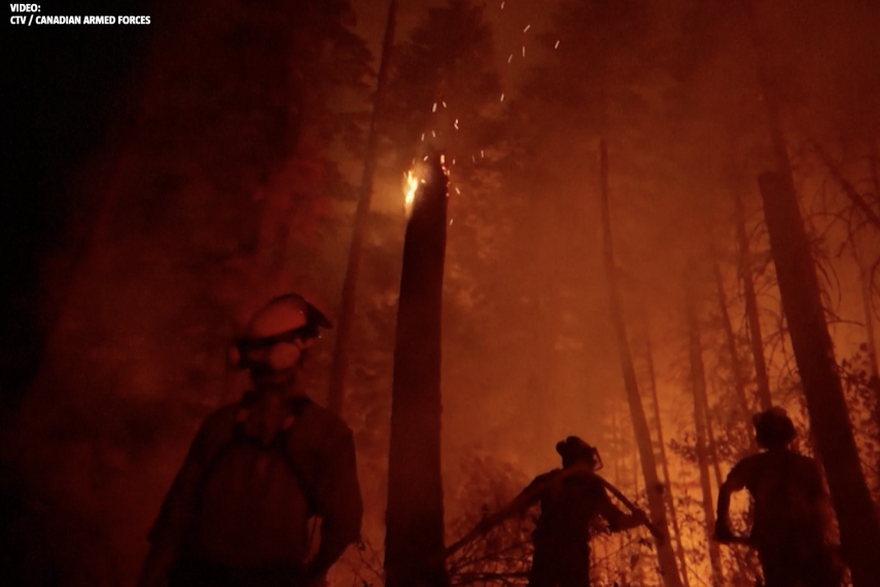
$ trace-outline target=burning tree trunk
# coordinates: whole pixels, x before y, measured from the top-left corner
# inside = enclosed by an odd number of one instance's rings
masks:
[[[763,353],[763,342],[759,312],[749,256],[749,243],[746,230],[744,206],[738,193],[734,195],[736,229],[739,252],[739,273],[743,285],[750,340],[757,381],[759,403],[762,410],[768,410],[772,405],[766,362]]]
[[[880,586],[880,528],[862,470],[834,355],[833,344],[827,328],[814,264],[790,175],[767,172],[758,177],[782,302],[808,409],[810,424],[827,477],[839,524],[843,551],[851,570],[854,587]]]
[[[369,215],[376,160],[375,152],[378,136],[377,127],[388,77],[388,67],[393,46],[397,5],[397,0],[390,1],[382,53],[372,114],[368,131],[364,159],[364,165],[355,215],[347,267],[343,285],[342,297],[328,391],[328,407],[338,414],[342,414],[345,392],[345,377],[348,371],[349,361],[349,346],[355,311],[357,282],[359,274],[363,240]]]
[[[652,396],[659,446],[659,455],[664,478],[666,485],[664,493],[676,542],[676,552],[681,570],[681,576],[684,587],[689,587],[689,582],[687,570],[687,566],[679,523],[673,495],[664,438],[662,428],[656,382],[651,343],[649,338],[646,334],[646,357]]]
[[[429,587],[444,587],[448,582],[444,564],[436,558],[444,547],[443,505],[440,446],[441,430],[441,392],[440,388],[442,287],[446,239],[447,193],[447,178],[438,157],[430,159],[427,181],[416,192],[405,235],[394,357],[385,558],[386,586],[405,587],[419,583]]]
[[[718,544],[712,538],[714,531],[715,520],[707,451],[707,404],[705,382],[705,371],[702,356],[702,349],[698,322],[693,298],[689,292],[686,311],[687,315],[689,339],[689,358],[691,370],[691,383],[694,401],[694,414],[696,433],[696,454],[700,478],[706,537],[712,574],[712,583],[717,587],[723,583],[723,574]]]
[[[603,232],[603,251],[609,295],[610,312],[616,336],[626,392],[646,486],[650,513],[653,524],[667,536],[669,535],[661,484],[657,475],[656,464],[649,430],[641,399],[629,345],[616,278],[611,231],[608,185],[608,160],[606,144],[603,138],[600,142],[600,191]],[[665,587],[681,587],[681,582],[670,540],[657,542],[659,565]]]

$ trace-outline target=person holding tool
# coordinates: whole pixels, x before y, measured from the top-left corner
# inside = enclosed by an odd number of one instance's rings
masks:
[[[753,415],[757,444],[764,450],[744,458],[735,465],[719,490],[715,536],[719,542],[745,544],[756,548],[762,566],[765,587],[838,587],[842,573],[829,539],[833,516],[829,497],[825,489],[819,467],[815,460],[794,451],[789,446],[796,437],[795,427],[783,408],[776,407]],[[730,528],[729,513],[731,493],[747,488],[754,501],[754,520],[749,537],[735,536]]]
[[[611,531],[621,531],[644,525],[656,533],[646,514],[634,506],[595,472],[602,466],[597,449],[576,436],[570,436],[556,444],[556,450],[562,458],[562,468],[552,470],[537,477],[515,498],[499,511],[482,519],[467,535],[447,549],[445,555],[449,556],[477,537],[481,536],[511,516],[524,513],[529,507],[539,503],[541,510],[534,533],[534,553],[529,578],[529,587],[589,587],[590,527],[597,517],[604,518]],[[606,487],[632,509],[632,514],[626,514],[614,505],[606,492]]]

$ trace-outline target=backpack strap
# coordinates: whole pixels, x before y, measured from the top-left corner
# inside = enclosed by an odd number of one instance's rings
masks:
[[[245,434],[245,426],[253,406],[260,396],[255,392],[251,391],[244,394],[238,408],[231,437],[217,452],[212,458],[203,475],[203,484],[207,479],[215,466],[226,453],[237,445],[250,444],[258,447],[263,450],[275,452],[281,456],[289,469],[293,474],[306,499],[309,514],[315,515],[318,510],[318,502],[315,490],[302,468],[294,459],[288,450],[289,442],[289,436],[298,419],[313,401],[307,397],[293,398],[286,400],[289,414],[285,419],[280,430],[268,445],[262,444],[259,439]]]

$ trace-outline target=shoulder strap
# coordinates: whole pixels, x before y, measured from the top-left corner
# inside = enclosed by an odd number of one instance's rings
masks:
[[[237,445],[245,445],[250,444],[278,453],[282,458],[294,476],[300,488],[304,493],[310,513],[315,514],[318,509],[318,503],[315,491],[307,476],[299,465],[292,457],[288,449],[290,431],[294,428],[298,419],[311,401],[307,398],[296,398],[288,401],[292,416],[286,421],[279,432],[268,446],[264,446],[256,439],[246,436],[244,432],[244,424],[255,401],[257,396],[255,392],[246,392],[240,401],[230,438],[219,447],[207,462],[202,474],[197,493],[200,500],[206,484],[220,460],[225,456]]]

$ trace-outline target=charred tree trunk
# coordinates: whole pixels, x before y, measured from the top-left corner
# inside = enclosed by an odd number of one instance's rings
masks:
[[[686,306],[689,340],[689,359],[691,371],[691,381],[694,403],[694,414],[696,434],[696,454],[699,471],[703,505],[706,537],[712,574],[712,585],[719,587],[723,582],[723,575],[719,546],[712,538],[715,524],[714,507],[709,469],[709,456],[707,452],[707,404],[705,382],[705,371],[702,356],[702,348],[698,322],[693,298],[689,293]]]
[[[418,584],[428,587],[445,587],[448,583],[444,564],[436,558],[444,547],[444,527],[440,445],[441,435],[441,325],[442,293],[447,221],[447,178],[437,156],[431,160],[430,175],[416,194],[405,235],[394,358],[386,531],[385,574],[387,587],[407,587]]]
[[[608,182],[608,158],[606,145],[604,139],[600,141],[600,191],[603,232],[603,250],[609,296],[610,313],[616,335],[619,354],[626,392],[646,486],[651,520],[665,535],[669,535],[661,484],[657,475],[656,463],[649,430],[639,391],[631,353],[616,279],[611,230]],[[681,582],[670,540],[657,541],[659,565],[665,587],[681,587]]]
[[[759,175],[759,182],[783,307],[789,327],[791,340],[808,408],[810,424],[827,477],[839,524],[843,551],[851,570],[854,587],[880,586],[880,528],[862,470],[834,355],[833,344],[826,324],[815,267],[790,175],[771,173]]]
[[[751,267],[748,236],[746,231],[744,206],[738,193],[734,195],[736,229],[739,252],[739,272],[743,288],[750,341],[755,369],[759,403],[761,410],[768,410],[772,405],[767,368],[763,350],[763,342],[759,311]]]
[[[664,493],[672,525],[676,546],[676,551],[681,571],[681,576],[684,587],[690,587],[687,570],[687,564],[675,505],[670,476],[660,413],[652,349],[650,339],[646,334],[646,357],[652,396],[659,446],[659,454],[663,475],[666,485]]]
[[[372,198],[373,179],[376,163],[376,146],[378,138],[377,124],[380,116],[388,77],[388,69],[393,47],[397,6],[397,0],[390,0],[387,21],[372,113],[368,130],[364,158],[364,165],[355,215],[347,267],[343,285],[342,298],[337,327],[337,331],[328,390],[328,407],[337,414],[341,414],[344,404],[346,375],[349,369],[349,346],[354,319],[356,302],[356,290],[360,269],[363,242]]]

